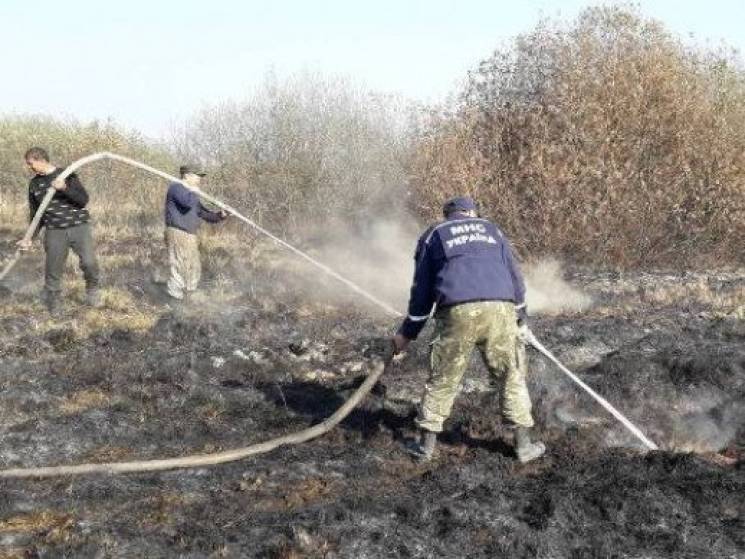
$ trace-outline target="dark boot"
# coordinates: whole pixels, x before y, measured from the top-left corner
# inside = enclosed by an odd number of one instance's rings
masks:
[[[544,454],[546,450],[545,446],[541,441],[531,442],[530,437],[529,428],[525,427],[517,427],[515,435],[516,442],[515,449],[516,454],[519,461],[524,464],[538,458]]]
[[[86,291],[86,297],[85,301],[86,305],[95,308],[100,308],[102,305],[102,298],[100,292],[97,288],[91,288]]]
[[[188,303],[189,297],[188,292],[184,291],[181,298],[174,297],[167,289],[163,292],[166,294],[167,302],[168,306],[174,311],[182,312],[188,307]]]
[[[61,309],[59,295],[56,293],[46,291],[48,292],[44,292],[43,298],[43,302],[49,314],[53,318],[59,318],[61,315]]]
[[[436,444],[437,433],[421,429],[420,432],[420,437],[419,441],[415,441],[410,444],[407,449],[412,456],[419,462],[427,462],[433,457]]]

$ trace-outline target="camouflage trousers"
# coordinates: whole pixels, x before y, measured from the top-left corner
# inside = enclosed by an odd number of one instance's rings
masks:
[[[425,388],[416,423],[420,428],[434,432],[441,432],[444,422],[449,416],[464,373],[468,365],[474,347],[478,348],[490,373],[500,381],[501,412],[506,421],[515,426],[532,427],[534,423],[531,412],[532,406],[526,382],[527,365],[524,346],[519,340],[516,313],[512,302],[487,301],[462,304],[438,310],[435,315],[436,323],[430,358],[430,376]]]
[[[165,239],[168,252],[170,274],[167,284],[168,294],[177,299],[182,299],[185,292],[192,292],[196,290],[201,276],[201,263],[197,236],[173,227],[167,227],[165,233]]]

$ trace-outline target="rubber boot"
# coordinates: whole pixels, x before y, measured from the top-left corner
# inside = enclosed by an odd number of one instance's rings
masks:
[[[420,430],[420,440],[410,444],[408,448],[409,453],[419,462],[426,462],[433,458],[436,445],[437,433],[425,430]]]
[[[45,291],[43,299],[44,304],[49,314],[53,318],[59,318],[61,315],[61,308],[58,293],[46,292]]]
[[[170,294],[170,292],[166,291],[168,298],[168,306],[174,311],[184,311],[188,306],[189,296],[188,292],[184,291],[181,298],[176,297]]]
[[[516,432],[516,446],[515,450],[518,460],[524,464],[536,459],[543,455],[547,449],[541,441],[533,442],[530,439],[529,428],[525,427],[517,427]]]

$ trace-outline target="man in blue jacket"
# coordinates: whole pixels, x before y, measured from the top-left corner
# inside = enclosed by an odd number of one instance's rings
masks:
[[[497,226],[487,220],[477,217],[475,201],[467,197],[456,197],[443,206],[444,221],[427,229],[418,242],[415,255],[415,271],[407,316],[393,340],[397,352],[405,350],[411,340],[416,339],[433,310],[436,322],[434,339],[431,346],[430,377],[425,387],[416,422],[420,430],[420,440],[410,449],[421,460],[429,460],[434,454],[437,433],[442,431],[444,421],[448,418],[463,375],[468,365],[473,348],[478,348],[489,371],[501,381],[501,412],[508,424],[515,427],[516,456],[524,463],[539,457],[546,451],[542,442],[531,442],[529,431],[534,424],[526,378],[526,359],[523,341],[528,334],[526,322],[525,289],[523,279],[509,243]]]
[[[165,239],[168,251],[170,274],[167,284],[167,293],[175,299],[185,301],[197,288],[201,273],[201,265],[197,237],[198,228],[203,220],[212,223],[220,222],[228,216],[224,211],[212,211],[203,206],[197,194],[187,188],[183,184],[174,182],[170,184],[166,194],[165,209]],[[205,173],[198,167],[191,165],[180,166],[180,178],[190,186],[198,188]]]

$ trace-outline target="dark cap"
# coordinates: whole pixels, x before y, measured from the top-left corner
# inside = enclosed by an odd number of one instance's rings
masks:
[[[475,202],[472,198],[465,196],[460,196],[448,200],[443,206],[443,214],[446,215],[459,211],[474,211],[478,209]]]
[[[180,174],[182,178],[187,174],[194,174],[203,177],[207,174],[199,165],[188,164],[186,165],[182,165],[179,169]]]

